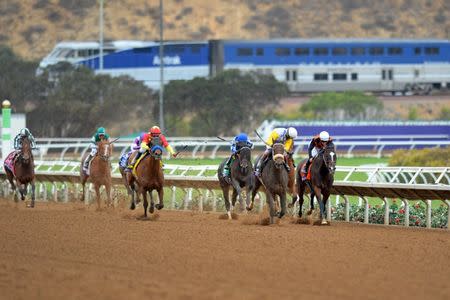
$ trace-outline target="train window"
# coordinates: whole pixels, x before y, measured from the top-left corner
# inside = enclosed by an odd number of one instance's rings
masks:
[[[420,76],[420,71],[417,69],[415,69],[414,72],[414,77],[417,78]]]
[[[328,48],[314,48],[314,55],[320,56],[324,56],[328,55]]]
[[[399,47],[392,47],[388,48],[388,54],[391,55],[401,55],[403,53],[403,49]]]
[[[191,52],[194,53],[200,53],[201,45],[191,45]]]
[[[382,70],[382,80],[385,80],[386,78],[386,70]]]
[[[391,80],[393,79],[393,70],[391,69],[389,70],[388,71],[388,79]]]
[[[297,72],[298,71],[294,70],[292,72],[292,79],[293,81],[297,81]]]
[[[276,48],[275,50],[275,54],[278,56],[289,56],[291,53],[290,48]]]
[[[437,47],[425,47],[425,54],[428,55],[439,55],[439,48]]]
[[[333,48],[332,50],[332,54],[337,56],[346,55],[347,55],[347,48],[342,48],[338,47],[340,48]]]
[[[372,47],[369,49],[369,53],[372,55],[376,56],[383,55],[384,53],[384,48],[380,47]]]
[[[240,56],[252,56],[253,54],[253,49],[251,48],[237,48],[237,55]]]
[[[150,47],[144,47],[142,48],[135,48],[133,49],[133,53],[152,53],[152,48]],[[158,50],[159,52],[159,48],[158,46]]]
[[[347,74],[345,73],[334,73],[333,76],[333,80],[336,81],[343,81],[347,80]]]
[[[314,80],[317,81],[327,81],[328,79],[328,74],[326,73],[315,73],[314,76]]]
[[[172,46],[167,46],[167,50],[165,50],[169,53],[184,53],[185,51],[185,47],[182,45],[170,45]]]
[[[356,73],[351,73],[351,80],[353,81],[357,81],[358,79],[358,74]]]
[[[264,49],[262,48],[256,48],[256,55],[259,56],[263,56],[264,54]]]
[[[353,47],[355,48],[351,48],[351,55],[357,56],[361,55],[365,55],[365,48],[361,47]]]
[[[310,54],[310,49],[308,48],[295,48],[295,55],[298,56],[306,56]]]
[[[415,47],[414,50],[414,54],[417,55],[421,55],[422,51],[423,50],[419,47]]]

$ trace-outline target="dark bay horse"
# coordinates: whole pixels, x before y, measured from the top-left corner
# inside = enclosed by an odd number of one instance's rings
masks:
[[[248,147],[243,147],[236,153],[236,157],[230,165],[230,170],[231,184],[226,182],[223,176],[223,169],[227,159],[226,159],[219,165],[218,172],[218,177],[221,188],[222,189],[226,208],[229,220],[231,218],[231,211],[235,204],[238,196],[239,196],[239,201],[243,210],[249,209],[250,201],[250,192],[253,188],[254,184],[254,180],[253,169],[251,159],[251,149]],[[233,188],[232,200],[230,206],[229,193],[230,186]],[[245,208],[244,206],[244,202],[241,195],[241,191],[245,186]]]
[[[249,208],[252,209],[254,202],[254,198],[261,185],[264,186],[270,211],[270,223],[274,224],[274,217],[278,216],[280,219],[286,214],[286,193],[288,190],[288,173],[285,167],[285,152],[284,145],[280,143],[277,143],[272,146],[272,155],[262,171],[261,178],[256,180],[252,193],[252,200]],[[278,196],[280,200],[280,211],[276,212],[276,196]]]
[[[128,184],[132,190],[132,201],[130,209],[135,209],[136,205],[135,200],[135,183],[137,183],[138,193],[143,196],[144,204],[144,217],[147,218],[147,210],[148,206],[147,193],[149,194],[151,202],[149,212],[153,214],[155,206],[159,210],[164,207],[163,199],[164,195],[164,176],[161,161],[163,150],[161,146],[155,145],[150,150],[135,167],[135,175],[129,173],[127,174]],[[159,203],[155,205],[152,194],[152,190],[157,190],[159,201]]]
[[[30,184],[31,186],[31,203],[28,207],[34,208],[35,204],[35,182],[34,163],[34,159],[32,153],[31,145],[31,141],[26,137],[22,137],[22,147],[21,151],[17,154],[14,161],[12,162],[14,171],[9,169],[6,165],[6,159],[4,167],[8,179],[14,192],[14,198],[17,199],[16,186],[17,185],[22,201],[24,200],[27,193],[27,185]],[[12,152],[7,156],[14,155],[15,152]]]
[[[111,164],[110,159],[112,151],[113,146],[111,142],[105,141],[101,141],[97,143],[98,146],[98,150],[95,156],[90,163],[90,171],[88,176],[83,169],[83,163],[87,154],[83,157],[81,161],[80,174],[80,179],[83,189],[81,201],[85,201],[85,185],[88,179],[93,183],[96,194],[97,209],[101,209],[100,188],[103,184],[106,190],[107,198],[107,207],[113,206],[111,195],[111,187],[112,183],[111,176]]]
[[[311,178],[310,182],[302,181],[300,173],[303,165],[306,163],[306,158],[297,168],[297,188],[299,196],[299,217],[302,217],[302,208],[304,200],[303,196],[307,186],[309,183],[310,192],[310,209],[307,214],[310,215],[314,209],[314,197],[316,197],[319,204],[321,224],[328,224],[326,218],[326,206],[334,180],[334,176],[337,158],[334,146],[332,144],[321,150],[311,164],[310,171],[311,169]],[[296,202],[293,200],[291,204],[292,205]]]

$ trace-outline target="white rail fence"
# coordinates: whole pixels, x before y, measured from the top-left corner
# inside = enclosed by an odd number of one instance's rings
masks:
[[[393,135],[391,136],[339,136],[333,137],[338,152],[347,156],[351,156],[356,153],[370,155],[379,157],[395,149],[413,149],[427,147],[446,147],[450,145],[449,135],[423,135],[397,136]],[[37,140],[37,148],[35,155],[41,159],[52,157],[61,160],[68,160],[82,156],[88,149],[89,143],[89,139],[85,138],[42,138]],[[177,148],[181,148],[187,145],[186,154],[193,158],[202,157],[214,158],[228,155],[230,143],[218,140],[216,137],[182,137],[169,140],[172,145]],[[118,157],[129,150],[132,139],[121,139],[115,143],[114,154]],[[309,143],[309,139],[298,139],[295,143],[294,155],[305,155]],[[265,147],[264,143],[253,137],[255,151],[263,151]],[[232,140],[231,136],[226,138],[226,140]]]
[[[384,224],[389,225],[389,207],[391,199],[399,199],[403,204],[405,212],[405,226],[409,226],[409,201],[423,201],[426,206],[426,226],[431,228],[432,202],[440,201],[448,207],[448,213],[447,222],[450,222],[450,168],[403,168],[381,167],[337,167],[337,176],[343,179],[335,181],[332,193],[335,197],[335,205],[343,198],[345,205],[345,220],[350,222],[350,202],[355,201],[364,206],[364,223],[369,223],[369,203],[381,200],[384,206]],[[217,166],[197,166],[165,165],[165,184],[170,193],[170,201],[169,208],[178,209],[191,209],[195,206],[199,211],[208,210],[216,211],[219,207],[221,196],[220,188],[217,179]],[[39,183],[37,189],[38,199],[68,202],[72,198],[76,199],[80,196],[79,173],[79,162],[58,162],[36,161],[36,176]],[[121,188],[122,180],[116,167],[113,171],[113,181],[116,193]],[[1,192],[5,196],[10,194],[10,188],[3,170],[0,175],[3,180]],[[328,218],[331,218],[332,201],[329,201],[328,210]],[[259,209],[262,209],[264,202],[263,194],[260,195]],[[92,188],[87,191],[87,197],[92,198]]]

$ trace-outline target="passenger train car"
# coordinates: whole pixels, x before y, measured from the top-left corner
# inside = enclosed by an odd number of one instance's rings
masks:
[[[410,92],[427,93],[434,89],[450,89],[450,41],[446,40],[362,39],[283,39],[279,40],[241,40],[173,41],[164,43],[164,82],[177,79],[187,80],[197,77],[213,76],[219,72],[230,69],[239,69],[243,71],[254,71],[267,74],[272,74],[280,81],[286,82],[291,92],[302,93],[332,91],[357,90],[379,92]],[[159,42],[150,42],[142,47],[134,47],[104,55],[104,69],[100,71],[98,54],[77,62],[77,63],[113,76],[128,75],[144,82],[153,89],[159,89],[160,71]]]

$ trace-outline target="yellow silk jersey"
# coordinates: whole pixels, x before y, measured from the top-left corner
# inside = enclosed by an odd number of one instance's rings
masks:
[[[287,133],[287,129],[283,128],[276,128],[274,129],[273,129],[270,135],[267,139],[266,141],[267,145],[271,146],[275,143],[279,142],[284,144],[284,147],[287,152],[291,152],[293,149],[293,140],[292,138],[288,138],[286,137]]]

